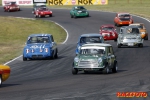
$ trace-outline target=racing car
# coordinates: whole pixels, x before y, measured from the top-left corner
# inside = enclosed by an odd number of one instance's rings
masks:
[[[46,7],[46,4],[44,3],[35,3],[33,6],[33,8],[32,13],[35,14],[35,12],[38,8],[45,7]]]
[[[58,57],[58,53],[57,55],[58,52],[57,45],[54,41],[53,36],[50,34],[31,34],[28,38],[26,44],[26,45],[23,50],[23,61],[27,61],[29,58],[29,60],[36,59],[44,59],[42,58],[54,59]]]
[[[77,6],[73,7],[70,11],[71,18],[84,17],[89,17],[89,12],[82,6]]]
[[[16,2],[7,2],[6,4],[5,2],[4,9],[5,13],[7,10],[7,12],[16,11],[20,11],[20,9],[19,5],[16,4]]]
[[[144,40],[148,40],[148,33],[144,25],[144,23],[135,23],[128,25],[131,26],[138,26],[140,30],[141,34],[141,36]]]
[[[115,26],[119,26],[118,27],[120,26],[132,24],[133,22],[132,16],[128,13],[117,13],[115,19],[114,17],[114,22]]]
[[[77,44],[76,51],[75,49],[76,55],[79,53],[80,48],[83,44],[94,43],[104,43],[104,41],[103,36],[97,33],[91,33],[87,34],[82,34],[79,38]]]
[[[102,25],[100,28],[100,34],[103,36],[104,40],[112,40],[117,41],[118,36],[117,31],[114,25]]]
[[[9,66],[5,65],[0,65],[0,86],[3,84],[1,83],[5,81],[9,78],[10,74],[10,70],[11,71]]]
[[[39,18],[48,16],[51,17],[52,17],[52,10],[51,12],[48,8],[42,7],[43,8],[38,8],[35,12],[34,17],[35,15],[35,18],[39,17]]]

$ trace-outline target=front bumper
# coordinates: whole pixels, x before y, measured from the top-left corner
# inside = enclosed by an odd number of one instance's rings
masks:
[[[117,36],[111,36],[113,35],[109,36],[103,36],[104,40],[114,40],[118,38]]]
[[[76,13],[76,16],[79,17],[84,17],[90,15],[87,13]]]
[[[25,58],[36,59],[47,58],[53,56],[49,53],[28,53],[30,54],[25,54],[24,56]]]
[[[123,21],[118,23],[120,25],[128,25],[133,23],[130,21]]]
[[[143,44],[143,40],[139,41],[135,39],[133,40],[125,39],[121,41],[120,44],[126,46],[138,46],[139,44]]]

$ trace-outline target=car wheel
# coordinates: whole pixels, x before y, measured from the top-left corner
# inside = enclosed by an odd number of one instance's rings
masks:
[[[17,10],[20,11],[20,9]]]
[[[89,73],[87,72],[89,71],[84,71],[85,74]]]
[[[117,26],[115,22],[114,21],[114,25]]]
[[[49,17],[52,17],[52,14],[50,14]]]
[[[148,36],[147,35],[144,39],[144,40],[148,40]]]
[[[72,74],[75,75],[78,73],[78,70],[74,68],[72,68]]]
[[[10,12],[9,8],[7,11]]]
[[[74,13],[74,17],[76,20],[77,17]]]
[[[73,15],[70,14],[71,18],[73,18]]]
[[[140,44],[137,46],[142,48],[143,46],[143,44]]]
[[[118,69],[118,65],[117,62],[114,62],[114,67],[113,65],[112,72],[115,73],[116,73]]]
[[[2,84],[2,76],[0,74],[0,87]]]
[[[39,13],[38,17],[41,18],[41,15]]]
[[[34,14],[34,17],[37,18],[37,16],[38,15]]]
[[[23,56],[23,61],[27,61],[27,58]]]
[[[117,39],[113,40],[116,42],[117,42]]]
[[[58,53],[56,49],[55,58],[58,58]]]
[[[119,27],[120,25],[116,23],[116,26]]]
[[[103,74],[108,74],[109,72],[108,64],[107,64],[104,69],[103,72]]]
[[[86,16],[89,17],[89,14]]]
[[[121,44],[117,44],[117,47],[120,48],[121,48]]]

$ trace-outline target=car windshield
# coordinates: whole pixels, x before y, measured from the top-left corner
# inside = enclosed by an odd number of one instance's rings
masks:
[[[45,8],[40,8],[39,11],[47,11],[49,9]]]
[[[12,2],[9,4],[14,5],[16,4],[16,2]]]
[[[80,43],[102,43],[104,41],[100,38],[102,37],[81,37],[80,39]]]
[[[129,26],[136,26],[141,29],[143,29],[143,25],[133,25],[135,24]]]
[[[113,31],[114,29],[114,27],[104,27],[103,26],[102,31]]]
[[[85,8],[81,6],[79,7],[75,7],[76,10],[84,10]]]
[[[133,33],[134,34],[139,34],[140,33],[138,28],[126,28],[125,30],[126,32],[125,33],[129,34]]]
[[[122,17],[125,18],[130,18],[130,15],[128,14],[119,14],[119,17],[122,18]]]
[[[90,48],[86,49],[82,49],[80,50],[80,54],[85,54],[83,55],[92,54],[105,54],[105,49],[99,49]]]
[[[49,43],[50,41],[48,36],[37,36],[33,37],[29,37],[27,43],[27,44],[38,43]]]

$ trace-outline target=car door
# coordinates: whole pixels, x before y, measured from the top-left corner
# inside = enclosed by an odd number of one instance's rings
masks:
[[[109,68],[113,68],[114,63],[113,62],[115,57],[113,53],[112,47],[110,46],[107,47],[107,52],[108,64]]]
[[[111,58],[111,65],[113,66],[111,66],[113,69],[114,63],[116,58],[114,54],[113,47],[112,46],[108,47],[110,48]]]
[[[54,41],[52,34],[50,37],[52,44],[52,50],[56,50],[57,46],[57,45]]]

